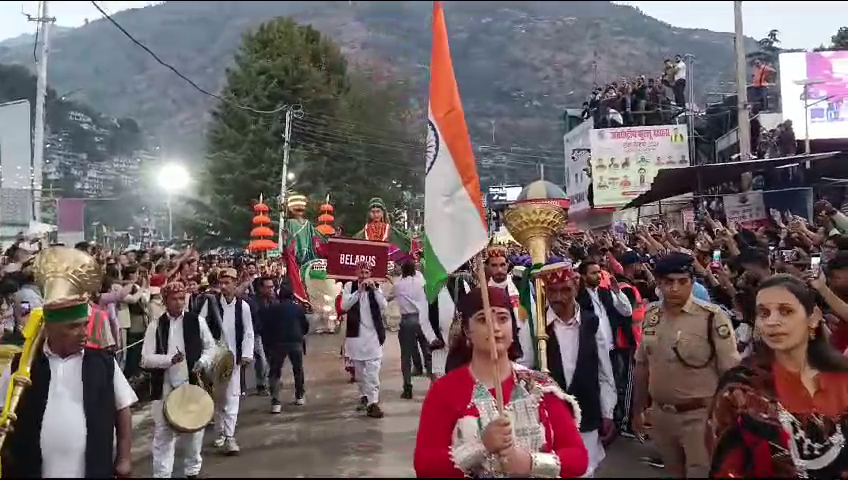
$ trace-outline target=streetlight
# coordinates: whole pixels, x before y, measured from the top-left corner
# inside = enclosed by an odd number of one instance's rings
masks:
[[[187,169],[180,164],[175,163],[171,163],[163,166],[159,172],[158,179],[159,186],[168,194],[166,199],[168,214],[168,232],[169,240],[173,238],[173,220],[171,199],[174,192],[177,192],[187,187],[190,181],[190,175]]]

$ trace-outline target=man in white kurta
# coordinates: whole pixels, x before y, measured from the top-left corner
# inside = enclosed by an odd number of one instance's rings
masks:
[[[385,298],[374,280],[370,278],[370,266],[361,264],[357,266],[358,275],[357,288],[353,289],[353,282],[347,282],[344,287],[342,295],[341,309],[347,312],[354,308],[358,309],[360,320],[358,336],[345,338],[345,352],[354,365],[356,381],[359,387],[360,395],[360,408],[367,410],[370,417],[382,417],[382,412],[378,407],[380,381],[379,376],[383,354],[383,350],[377,329],[384,327],[375,325],[375,318],[379,321],[387,305]],[[373,292],[377,304],[380,311],[372,313],[369,298],[369,292]]]
[[[87,430],[83,401],[83,389],[82,372],[84,351],[62,357],[53,353],[46,341],[43,348],[43,354],[47,357],[50,369],[50,377],[49,392],[42,420],[40,436],[40,446],[42,454],[41,478],[84,478],[86,474],[85,461]],[[137,397],[116,362],[112,381],[115,397],[115,406],[117,411],[128,408],[137,401]],[[6,369],[0,379],[0,398],[6,399],[11,379],[11,369]]]
[[[216,403],[215,420],[215,425],[218,436],[214,442],[214,446],[225,449],[227,454],[237,454],[240,450],[235,438],[235,431],[240,404],[241,394],[241,367],[253,362],[254,342],[254,332],[250,308],[248,303],[235,295],[237,273],[235,269],[227,268],[220,273],[219,280],[222,295],[220,300],[222,309],[222,338],[236,359],[237,363],[229,384]],[[240,322],[242,334],[239,357],[237,322]],[[237,306],[240,302],[241,319],[237,318]]]
[[[184,333],[184,297],[181,284],[175,282],[161,289],[166,305],[166,315],[169,321],[169,328],[167,339],[167,349],[165,354],[156,354],[156,347],[159,321],[153,320],[148,325],[143,342],[141,364],[144,369],[165,369],[161,399],[153,401],[152,411],[154,423],[154,434],[152,446],[153,478],[171,478],[173,469],[176,441],[181,434],[173,429],[164,417],[163,402],[171,391],[188,382],[190,373],[184,355],[186,351]],[[195,477],[199,474],[202,464],[201,452],[204,432],[202,429],[194,433],[184,434],[187,438],[184,454],[184,472],[187,478]],[[210,365],[214,351],[214,340],[204,319],[200,317],[198,321],[200,340],[202,352],[194,370],[202,370]]]
[[[544,275],[547,296],[546,323],[549,332],[556,337],[565,385],[571,385],[576,373],[580,348],[582,315],[580,307],[576,300],[577,286],[575,273],[563,263],[563,268]],[[580,432],[589,455],[589,465],[584,477],[592,477],[595,471],[605,457],[605,451],[600,437],[601,433],[607,434],[614,429],[613,415],[617,399],[616,389],[609,352],[608,340],[599,325],[594,333],[599,389],[598,401],[600,401],[601,429]],[[581,402],[580,393],[573,392]],[[583,368],[592,368],[587,363]],[[595,410],[586,408],[581,410]]]
[[[570,384],[575,373],[580,339],[580,306],[575,303],[575,315],[570,319],[559,321],[557,316],[551,308],[547,309],[547,325],[554,325],[553,329],[560,347],[560,355],[566,382]],[[612,420],[617,399],[613,373],[606,340],[599,328],[595,336],[597,344],[601,411],[603,419]],[[605,451],[600,438],[598,430],[580,433],[589,454],[589,466],[584,477],[592,477],[595,471],[605,457]]]

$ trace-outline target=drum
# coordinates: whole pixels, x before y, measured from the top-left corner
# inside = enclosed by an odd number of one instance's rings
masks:
[[[229,384],[236,366],[236,358],[224,342],[219,342],[215,344],[215,354],[212,358],[212,362],[206,374],[209,378],[209,382],[218,387],[225,387]]]
[[[163,413],[166,420],[173,429],[181,433],[191,433],[196,432],[206,427],[212,419],[214,414],[214,401],[208,392],[202,387],[187,383],[171,391],[163,403]]]

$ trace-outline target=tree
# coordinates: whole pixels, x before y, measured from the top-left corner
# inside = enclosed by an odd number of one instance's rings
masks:
[[[778,64],[779,55],[782,51],[780,46],[779,31],[775,29],[773,29],[768,32],[767,36],[757,41],[758,49],[745,55],[752,66],[755,61],[759,60],[764,63],[773,66]]]
[[[848,50],[848,27],[840,27],[836,34],[831,37],[831,43],[832,41],[831,49],[836,50]]]
[[[279,195],[282,163],[285,112],[269,115],[247,110],[274,111],[286,105],[300,105],[304,115],[296,115],[293,123],[289,170],[295,177],[291,189],[308,196],[313,204],[321,202],[329,192],[336,206],[338,222],[348,231],[357,230],[364,224],[368,198],[381,195],[389,205],[401,199],[404,189],[414,188],[418,180],[412,166],[421,164],[415,156],[415,144],[403,130],[406,110],[396,89],[379,87],[358,75],[349,74],[347,63],[338,46],[310,26],[300,26],[289,19],[279,18],[258,26],[257,30],[245,35],[232,67],[226,71],[226,84],[207,131],[207,162],[200,174],[200,197],[194,203],[197,209],[186,228],[197,238],[214,233],[221,243],[246,239],[250,230],[251,206],[262,193],[274,209],[277,203],[269,199]]]

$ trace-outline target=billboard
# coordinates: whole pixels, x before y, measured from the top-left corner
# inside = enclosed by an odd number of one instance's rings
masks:
[[[807,139],[806,121],[809,120],[809,136],[811,140],[848,138],[848,51],[824,51],[820,52],[805,52],[785,53],[780,55],[780,87],[784,119],[792,121],[798,139]],[[809,82],[805,111],[804,86],[797,83]]]
[[[592,171],[593,203],[596,208],[620,207],[650,189],[652,181],[660,169],[685,167],[689,166],[687,130],[685,125],[665,125],[599,129],[591,130],[591,158],[590,163]]]
[[[0,178],[0,225],[11,226],[21,226],[28,225],[33,218],[32,195],[32,153],[30,111],[30,103],[26,100],[18,101],[0,104],[0,167],[2,171]]]

